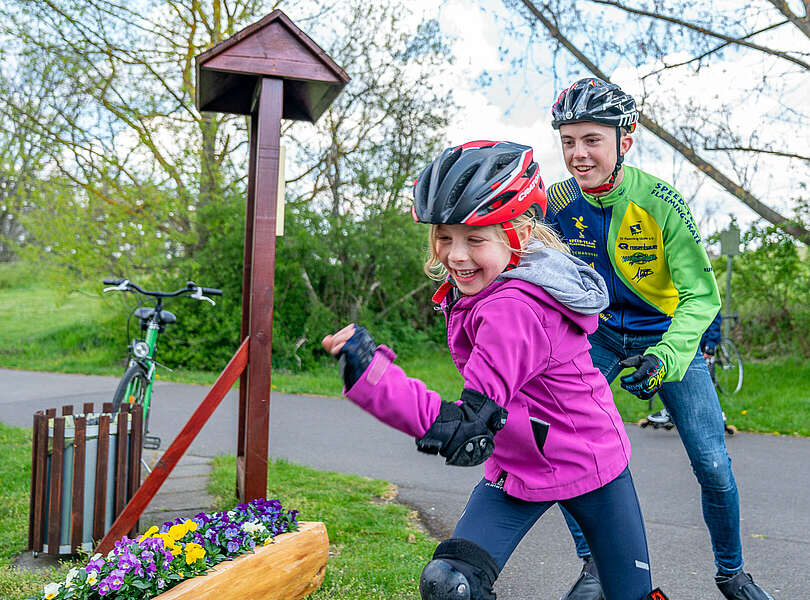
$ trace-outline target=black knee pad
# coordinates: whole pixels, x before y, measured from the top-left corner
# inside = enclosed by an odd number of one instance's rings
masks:
[[[422,600],[495,600],[496,596],[492,588],[498,573],[497,564],[488,552],[473,542],[460,538],[451,538],[440,543],[433,555],[433,560],[426,565],[420,577],[419,589]]]

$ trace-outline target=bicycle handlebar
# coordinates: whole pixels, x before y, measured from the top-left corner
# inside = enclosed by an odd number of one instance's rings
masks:
[[[148,291],[126,279],[120,278],[118,279],[104,279],[103,283],[107,285],[113,285],[113,288],[105,288],[105,291],[133,291],[141,294],[158,298],[173,297],[188,293],[192,298],[200,300],[205,300],[212,304],[216,304],[210,299],[203,295],[206,294],[222,296],[222,290],[213,288],[208,288],[199,286],[191,280],[187,282],[186,287],[172,292]]]

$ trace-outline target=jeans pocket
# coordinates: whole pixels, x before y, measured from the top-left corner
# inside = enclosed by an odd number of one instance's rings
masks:
[[[539,452],[543,455],[543,449],[548,433],[550,427],[548,423],[536,417],[531,417],[529,417],[535,442]]]

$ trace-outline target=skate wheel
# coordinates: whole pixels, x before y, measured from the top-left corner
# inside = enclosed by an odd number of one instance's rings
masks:
[[[645,418],[642,419],[637,422],[637,424],[642,428],[646,428],[651,423]]]
[[[731,425],[725,425],[725,432],[730,436],[734,436],[738,431],[738,430],[735,426]]]
[[[663,426],[666,430],[670,430],[674,428],[674,424],[672,423],[668,423]]]

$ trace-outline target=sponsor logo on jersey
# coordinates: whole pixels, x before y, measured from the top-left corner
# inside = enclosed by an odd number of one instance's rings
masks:
[[[657,250],[659,245],[655,244],[629,244],[622,242],[617,245],[618,249],[623,250]]]
[[[653,254],[646,254],[642,252],[635,252],[635,253],[622,257],[622,262],[628,262],[632,265],[643,264],[656,260],[657,257]]]
[[[629,226],[630,232],[633,236],[637,235],[642,233],[642,229],[641,222],[636,222],[638,223],[632,224]]]
[[[638,268],[636,274],[633,278],[634,281],[640,281],[646,277],[651,275],[655,272],[651,269]]]
[[[578,217],[571,217],[574,222],[574,227],[578,230],[580,239],[585,239],[584,231],[589,227],[583,223],[584,218],[582,215]]]

